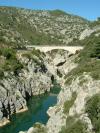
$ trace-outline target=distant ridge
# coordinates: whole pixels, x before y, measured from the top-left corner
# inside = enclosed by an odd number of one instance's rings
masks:
[[[21,8],[9,7],[0,7],[0,43],[2,43],[2,45],[8,45],[14,47],[22,47],[26,45],[49,45],[56,44],[54,45],[60,44],[64,45],[63,44],[67,45],[70,42],[78,39],[82,31],[89,27],[89,21],[81,17],[73,15],[71,15],[63,11],[56,9],[58,10],[33,10]]]

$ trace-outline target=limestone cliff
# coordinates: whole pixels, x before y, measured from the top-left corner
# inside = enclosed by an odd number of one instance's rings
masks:
[[[48,69],[46,67],[41,53],[41,59],[38,58],[40,57],[35,56],[34,59],[30,59],[26,56],[20,53],[18,53],[18,57],[21,63],[24,64],[24,68],[19,72],[17,76],[12,72],[5,72],[4,75],[3,79],[0,80],[0,120],[7,118],[9,119],[11,114],[27,109],[27,102],[29,98],[33,95],[37,95],[50,91],[50,88],[52,84],[51,77],[52,76]],[[1,126],[2,124],[3,120],[2,122],[1,120]]]
[[[75,54],[75,55],[67,51],[63,50],[57,50],[57,49],[46,53],[45,64],[51,74],[56,78],[57,82],[61,84],[61,87],[63,87],[62,85],[64,82],[64,75],[68,73],[70,71],[78,65],[74,63],[75,56],[76,58],[77,56],[77,54]],[[59,105],[61,104],[57,103],[57,106],[51,107],[50,108],[47,113],[50,117],[49,122],[48,120],[47,126],[41,125],[41,123],[39,127],[33,127],[28,130],[28,133],[34,133],[39,131],[37,130],[39,130],[41,126],[43,130],[43,133],[46,132],[51,132],[49,133],[54,132],[59,132],[59,131],[65,122],[66,121],[62,119],[63,115],[63,109],[61,112],[60,109],[61,109]],[[56,125],[55,127],[55,124],[58,124],[58,126]],[[56,122],[57,120],[58,122],[58,123]]]
[[[90,76],[85,73],[81,76],[74,80],[73,81],[71,85],[68,85],[62,84],[62,88],[63,88],[60,93],[58,97],[58,102],[56,106],[48,110],[48,114],[50,115],[50,118],[47,124],[48,132],[49,133],[53,133],[51,132],[58,133],[62,130],[62,127],[66,126],[67,122],[68,124],[67,118],[70,117],[77,117],[75,118],[83,121],[83,122],[87,124],[87,132],[91,133],[93,132],[92,128],[93,129],[91,122],[91,121],[88,116],[88,115],[85,111],[85,105],[88,99],[94,95],[98,93],[100,93],[100,80],[96,81],[91,78]],[[76,96],[72,103],[73,96],[74,98],[74,96],[76,92]]]
[[[19,75],[14,75],[16,74],[12,71],[13,72],[4,72],[4,76],[0,81],[0,115],[1,125],[5,124],[5,118],[10,119],[11,114],[26,110],[27,108],[27,102],[30,97],[34,95],[38,95],[49,91],[52,86],[52,81],[55,79],[53,78],[57,79],[58,82],[62,81],[63,75],[66,74],[72,69],[76,66],[73,62],[73,60],[75,57],[76,56],[67,51],[63,50],[52,50],[51,52],[43,53],[39,52],[39,54],[32,54],[32,51],[22,50],[21,51],[17,51],[17,58],[23,65],[24,66],[18,74]],[[70,65],[69,66],[69,67],[66,66]]]
[[[47,53],[47,57],[49,57],[49,62],[51,62],[48,68],[50,69],[52,74],[55,74],[57,80],[60,84],[62,89],[61,90],[58,96],[58,98],[57,105],[53,107],[50,107],[47,112],[50,117],[46,125],[41,125],[45,131],[47,133],[98,133],[100,130],[100,100],[100,36],[98,31],[97,31],[90,36],[82,41],[83,45],[85,45],[84,49],[80,52],[75,52],[78,54],[73,55],[64,51],[58,50]],[[26,133],[36,133],[34,132],[40,128],[37,127],[33,127]]]
[[[92,22],[90,22],[80,17],[73,15],[71,15],[59,10],[49,11],[36,11],[17,8],[7,7],[0,7],[0,126],[4,125],[9,121],[12,114],[27,110],[27,102],[31,96],[49,92],[52,85],[54,78],[61,86],[61,90],[58,97],[57,105],[49,108],[47,112],[50,117],[46,125],[44,125],[37,123],[25,133],[88,133],[100,133],[100,68],[100,20]],[[34,49],[29,51],[30,50],[26,49],[32,45],[66,45],[83,46],[82,51],[78,51],[74,54],[65,50],[54,50],[44,53]]]

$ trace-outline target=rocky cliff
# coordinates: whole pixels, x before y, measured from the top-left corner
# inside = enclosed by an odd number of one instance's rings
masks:
[[[26,110],[27,108],[27,102],[30,97],[34,95],[38,95],[42,93],[48,92],[52,86],[52,82],[55,78],[60,84],[62,89],[58,96],[57,105],[49,108],[47,112],[50,117],[46,125],[44,125],[37,123],[26,132],[29,133],[100,133],[100,68],[100,21],[95,22],[90,24],[90,22],[80,17],[68,14],[62,11],[57,10],[53,11],[35,11],[16,8],[0,7],[0,49],[0,69],[0,116],[1,126],[8,122],[9,122],[11,114]],[[54,44],[56,45],[60,44],[77,45],[81,45],[85,48],[81,51],[76,51],[75,55],[67,51],[63,50],[53,50],[47,53],[43,53],[37,50],[28,51],[25,47],[27,45],[39,45],[50,45]],[[72,41],[72,43],[68,43]]]
[[[100,130],[99,122],[100,122],[100,92],[100,42],[99,30],[90,34],[92,35],[88,37],[81,41],[79,42],[84,45],[84,49],[76,54],[77,55],[68,54],[64,50],[63,53],[59,49],[57,53],[57,51],[51,51],[53,52],[47,54],[47,58],[49,54],[49,59],[52,64],[53,64],[52,73],[55,73],[56,77],[62,88],[58,96],[58,101],[56,106],[52,107],[49,108],[47,112],[50,117],[46,125],[45,126],[38,123],[36,124],[41,126],[33,126],[33,127],[29,129],[27,133],[37,133],[38,131],[42,133],[94,133],[98,133]],[[61,55],[63,56],[61,59]],[[51,58],[53,59],[51,62]],[[60,59],[60,63],[59,61],[58,59]],[[56,69],[56,74],[55,72]]]
[[[11,114],[20,112],[21,111],[25,111],[27,108],[27,102],[30,97],[34,95],[38,95],[47,92],[49,92],[51,87],[52,87],[52,83],[55,77],[59,83],[63,77],[63,75],[68,73],[71,69],[75,67],[75,66],[72,60],[73,60],[75,55],[73,57],[73,54],[67,51],[63,50],[53,50],[49,52],[45,53],[43,53],[39,51],[34,49],[33,51],[21,50],[20,50],[16,52],[17,60],[19,60],[22,65],[23,63],[23,67],[19,72],[18,70],[17,74],[12,71],[5,71],[3,76],[1,80],[0,78],[0,113],[1,127],[4,123],[5,125],[5,119],[8,120],[10,119]],[[68,64],[69,66],[68,68],[67,66]],[[66,66],[67,68],[65,71]]]
[[[91,121],[88,116],[88,115],[85,111],[85,105],[88,99],[94,95],[98,93],[100,93],[100,79],[99,81],[95,81],[90,77],[88,75],[84,74],[83,77],[80,77],[76,79],[76,80],[72,82],[72,84],[67,86],[63,84],[62,85],[63,88],[58,97],[58,103],[55,107],[51,108],[48,111],[48,115],[49,113],[50,118],[47,124],[48,132],[49,133],[56,132],[54,133],[62,132],[60,133],[67,132],[70,128],[74,128],[73,127],[70,123],[69,127],[66,125],[69,124],[68,118],[70,117],[70,121],[72,118],[72,122],[80,120],[81,121],[87,125],[86,129],[85,127],[86,132],[87,132],[91,133],[95,131],[93,131],[93,127]],[[82,84],[80,83],[83,82]],[[57,124],[56,122],[57,120]],[[70,127],[71,125],[72,127]],[[64,128],[65,126],[65,130]],[[82,128],[81,130],[83,130]],[[70,129],[71,130],[73,129]]]
[[[63,75],[67,75],[65,76],[61,79],[62,81],[60,82],[62,89],[58,96],[58,102],[56,106],[52,108],[52,107],[49,109],[47,113],[49,114],[50,118],[46,126],[48,130],[47,132],[50,133],[54,132],[55,133],[82,133],[80,132],[87,133],[98,133],[99,130],[100,132],[99,123],[100,118],[99,116],[100,111],[99,108],[100,99],[99,101],[100,91],[100,48],[99,35],[100,31],[99,30],[99,25],[98,28],[94,28],[95,30],[90,36],[79,42],[82,44],[86,46],[84,48],[75,59],[74,63],[74,67],[71,71],[67,71],[69,72]],[[67,69],[66,68],[67,67],[63,68],[63,71]],[[68,64],[67,68],[70,66]]]
[[[78,56],[76,52],[76,54],[73,54],[67,51],[63,50],[57,50],[57,49],[46,53],[45,64],[52,76],[53,74],[56,79],[58,83],[60,83],[63,88],[62,84],[64,83],[63,78],[64,80],[64,75],[68,74],[69,70],[70,71],[78,65],[74,63],[74,59]],[[49,128],[51,133],[52,132],[54,131],[58,132],[60,128],[61,128],[64,123],[65,122],[61,119],[62,117],[61,111],[60,113],[59,110],[60,112],[59,104],[57,108],[56,105],[53,109],[52,106],[48,111],[48,116],[49,114],[50,118],[48,122],[47,127],[45,127],[45,126],[38,123],[36,123],[36,125],[34,127],[30,128],[28,132],[30,133],[37,132],[49,132]],[[54,130],[55,125],[52,123],[56,121],[57,120],[61,120],[58,123],[58,125],[56,129]],[[58,115],[56,117],[55,112],[57,113],[58,111]]]
[[[41,59],[37,56],[31,55],[35,57],[33,58],[35,59],[27,57],[27,51],[25,54],[21,52],[18,52],[17,57],[18,55],[18,59],[24,66],[24,67],[16,76],[15,73],[13,71],[9,72],[9,71],[4,72],[4,76],[3,77],[0,81],[0,115],[1,125],[4,118],[8,118],[9,119],[11,114],[27,109],[27,102],[29,98],[33,95],[38,95],[43,93],[46,92],[50,91],[50,88],[52,84],[51,77],[52,76],[48,69],[46,67],[43,60],[45,55],[42,55],[40,52]],[[29,53],[31,53],[30,51]]]

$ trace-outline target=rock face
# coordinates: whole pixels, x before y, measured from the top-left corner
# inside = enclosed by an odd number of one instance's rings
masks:
[[[13,72],[10,72],[9,75],[6,71],[5,73],[5,77],[1,80],[0,81],[0,120],[4,119],[2,118],[7,118],[9,119],[11,114],[18,112],[23,109],[23,112],[26,108],[27,110],[27,102],[29,98],[33,95],[38,95],[44,93],[51,90],[50,89],[52,83],[51,79],[51,75],[49,71],[46,67],[43,61],[41,63],[41,60],[38,59],[38,61],[40,61],[40,64],[34,62],[34,60],[29,60],[29,59],[25,57],[21,57],[20,60],[25,66],[27,68],[23,68],[23,69],[19,74],[17,77]]]
[[[61,50],[57,51],[56,49],[56,51],[52,51],[48,53],[47,52],[47,56],[46,61],[48,57],[50,57],[49,60],[50,64],[49,67],[52,73],[56,75],[56,79],[58,80],[60,84],[62,89],[59,94],[58,97],[58,101],[56,106],[52,107],[49,108],[47,112],[50,117],[45,127],[45,132],[48,133],[59,133],[62,129],[62,128],[66,127],[66,121],[69,123],[67,120],[69,117],[70,119],[75,118],[77,122],[78,119],[79,120],[86,124],[86,132],[89,133],[94,133],[92,123],[88,115],[85,111],[85,107],[88,99],[95,95],[96,94],[100,93],[100,80],[95,80],[89,75],[90,74],[85,72],[81,75],[76,77],[74,80],[74,77],[72,81],[70,84],[66,84],[66,79],[64,76],[74,68],[78,66],[74,62],[74,60],[77,55],[71,56],[69,55],[71,54]],[[59,70],[60,74],[64,75],[60,77],[57,74],[57,70]],[[51,54],[52,56],[49,55]],[[53,64],[55,65],[50,65]]]
[[[62,127],[66,127],[66,121],[68,117],[73,118],[77,115],[76,121],[80,120],[86,124],[87,126],[87,132],[90,133],[94,133],[92,129],[93,129],[93,127],[90,119],[85,111],[85,107],[87,100],[87,99],[100,92],[100,80],[95,80],[89,75],[90,74],[85,72],[81,75],[74,78],[70,84],[66,84],[66,80],[65,75],[67,75],[70,71],[78,66],[79,65],[74,62],[77,55],[77,51],[75,55],[67,51],[63,50],[53,50],[44,54],[40,52],[40,56],[36,56],[29,58],[31,57],[25,55],[26,52],[24,50],[24,55],[23,57],[23,52],[18,52],[17,56],[21,63],[24,64],[24,68],[21,70],[17,76],[12,72],[9,73],[5,72],[5,76],[4,78],[0,80],[0,117],[1,121],[0,125],[3,122],[5,125],[5,118],[7,119],[6,120],[10,118],[11,114],[22,111],[26,109],[27,109],[27,102],[29,98],[33,95],[37,95],[50,91],[50,87],[52,86],[52,81],[53,81],[55,77],[60,84],[62,89],[59,94],[58,97],[57,105],[53,107],[50,107],[47,112],[50,117],[46,125],[45,126],[38,123],[38,126],[34,127],[32,127],[27,131],[24,133],[40,133],[38,132],[45,133],[59,133],[62,129]]]
[[[83,121],[83,122],[87,124],[87,131],[90,133],[94,132],[93,131],[92,129],[93,129],[91,122],[91,121],[88,116],[85,112],[85,105],[87,101],[87,99],[98,93],[100,93],[100,80],[96,81],[94,80],[88,75],[84,73],[83,78],[82,80],[81,77],[79,77],[72,82],[71,85],[66,85],[62,83],[62,88],[63,88],[58,96],[58,102],[56,106],[48,110],[48,114],[50,115],[50,118],[47,124],[48,132],[48,133],[52,133],[52,132],[56,133],[60,133],[58,132],[62,130],[60,129],[65,126],[66,128],[66,118],[70,116],[70,117],[79,116],[78,120],[79,119]],[[66,115],[64,112],[64,105],[67,101],[71,100],[74,91],[75,93],[76,91],[77,96],[74,102],[70,108],[69,107],[69,111]],[[82,85],[79,83],[83,81],[85,81],[87,82],[83,82],[83,84]]]
[[[82,40],[86,38],[87,37],[88,37],[93,33],[100,31],[100,27],[98,26],[96,27],[95,27],[91,29],[85,29],[81,34],[79,38],[79,40]],[[99,34],[96,34],[97,37]]]
[[[77,58],[77,53],[76,55],[72,55],[72,54],[66,51],[62,50],[54,50],[50,52],[48,52],[46,53],[45,64],[46,68],[48,68],[49,72],[56,77],[57,80],[60,84],[62,89],[59,94],[58,96],[57,105],[53,107],[50,107],[47,112],[50,118],[49,119],[46,125],[43,129],[43,133],[58,133],[63,129],[61,128],[66,127],[66,120],[69,124],[69,121],[67,121],[68,118],[72,119],[73,118],[77,121],[79,120],[86,124],[86,132],[89,133],[94,133],[92,123],[88,115],[85,111],[85,107],[87,100],[93,96],[98,93],[100,93],[100,80],[95,80],[89,75],[90,74],[85,72],[75,78],[73,78],[72,82],[69,84],[68,84],[64,81],[66,81],[65,75],[67,75],[72,69],[76,68],[78,64],[76,64],[74,63],[76,56]],[[40,128],[41,127],[37,127],[37,129],[36,129],[33,127],[27,131],[27,133],[32,130],[32,133],[36,132],[37,133]],[[40,125],[42,126],[41,123]],[[58,73],[59,71],[59,75]],[[73,122],[74,124],[74,121]]]
[[[0,7],[0,48],[17,48],[17,55],[13,55],[11,51],[5,55],[6,51],[0,51],[0,126],[2,126],[9,122],[11,114],[27,110],[27,102],[31,96],[36,95],[43,94],[41,93],[49,92],[55,77],[60,84],[62,89],[58,96],[57,105],[49,108],[47,112],[50,117],[46,125],[45,126],[41,124],[37,123],[27,131],[24,133],[56,133],[62,132],[62,127],[66,129],[66,123],[69,124],[69,118],[73,123],[79,120],[86,124],[86,133],[94,133],[93,128],[92,122],[88,115],[85,111],[85,107],[87,100],[97,93],[100,93],[100,79],[98,73],[99,71],[99,46],[100,25],[90,28],[90,22],[80,17],[68,14],[62,11],[57,10],[51,11],[35,11],[16,8],[4,7]],[[83,59],[79,57],[83,62],[83,64],[75,64],[75,59],[80,51],[76,51],[75,55],[72,53],[65,50],[53,50],[46,53],[45,54],[39,51],[33,50],[30,54],[30,51],[26,50],[27,46],[35,45],[39,44],[44,45],[66,45],[70,42],[75,40],[76,44],[78,40],[82,40],[90,36],[91,38],[94,33],[94,37],[99,37],[87,42],[89,42],[87,49],[86,57]],[[66,83],[66,76],[64,75],[70,74],[69,72],[73,69],[77,67],[79,70],[75,78],[71,72],[70,77],[72,78],[70,84]],[[89,43],[98,44],[94,50],[95,51],[91,51],[92,46]],[[94,67],[94,77],[99,80],[93,79],[90,73]],[[15,73],[14,71],[18,66],[22,67]],[[82,69],[84,68],[84,62],[86,69]],[[87,69],[91,69],[90,71],[85,70]],[[23,64],[23,67],[19,66]],[[83,67],[80,70],[79,67]],[[14,65],[15,61],[17,63]],[[8,72],[7,67],[9,67]],[[84,55],[85,51],[83,50]],[[89,65],[89,68],[86,67]],[[95,71],[96,68],[98,71]],[[86,62],[82,59],[86,60]]]
[[[63,84],[63,79],[65,74],[66,74],[78,65],[74,63],[74,60],[77,55],[78,54],[74,55],[73,54],[67,51],[63,50],[53,50],[51,51],[46,53],[46,58],[44,60],[46,68],[48,68],[49,72],[54,76],[61,85]],[[45,131],[43,133],[47,132],[50,133],[55,132],[53,133],[58,133],[63,125],[65,125],[66,121],[66,119],[61,119],[65,117],[64,113],[63,115],[63,110],[59,105],[61,104],[57,103],[58,104],[54,107],[50,107],[50,108],[47,112],[50,117],[49,122],[48,120],[47,126],[43,126],[45,127]],[[34,133],[35,131],[35,130],[33,127],[26,132],[28,133],[32,128],[32,133]],[[60,75],[56,73],[59,71]],[[59,76],[62,75],[64,76]],[[38,133],[38,131],[36,132],[37,133]],[[39,130],[39,127],[38,128]]]
[[[63,50],[52,50],[51,52],[47,52],[47,56],[46,60],[48,60],[47,67],[50,67],[50,69],[51,73],[55,75],[57,77],[55,78],[60,78],[60,79],[66,74],[70,71],[75,67],[78,65],[73,62],[75,58],[77,55],[73,55],[73,54],[67,51]],[[59,71],[62,76],[62,77],[59,77],[59,74],[56,72]],[[50,65],[48,66],[48,62]]]
[[[24,111],[27,109],[27,102],[30,97],[34,95],[37,95],[50,91],[50,87],[52,86],[52,80],[55,78],[60,82],[62,78],[63,77],[59,75],[64,75],[65,74],[69,71],[76,66],[72,61],[74,59],[74,55],[70,56],[71,54],[70,52],[62,50],[54,50],[45,54],[41,54],[41,58],[35,55],[33,59],[26,56],[24,51],[24,57],[22,50],[21,52],[19,51],[17,55],[18,60],[24,65],[24,67],[19,73],[17,76],[12,72],[9,73],[5,72],[5,74],[4,78],[0,80],[0,120],[4,120],[5,118],[9,119],[11,115],[12,114],[17,112]],[[69,65],[67,64],[70,64],[68,68],[67,66]],[[66,71],[65,70],[66,66],[67,67]],[[51,78],[54,77],[53,79]]]

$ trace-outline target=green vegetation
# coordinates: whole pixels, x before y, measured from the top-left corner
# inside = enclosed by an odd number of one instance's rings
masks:
[[[66,101],[64,104],[64,113],[67,114],[68,113],[70,108],[71,108],[75,101],[77,96],[76,92],[74,92],[73,91],[71,100]]]
[[[59,44],[59,42],[58,37],[53,38],[52,39],[50,34],[47,35],[43,33],[39,33],[35,32],[33,35],[31,32],[30,37],[31,38],[26,38],[34,45],[51,45],[49,44],[53,45],[51,44],[57,44],[55,45]]]
[[[1,80],[3,76],[4,78],[4,73],[2,69],[0,69],[0,78]]]
[[[46,71],[45,65],[43,63],[43,57],[46,55],[38,50],[34,49],[31,51],[24,51],[21,53],[20,53],[21,51],[18,51],[12,48],[3,48],[1,49],[0,50],[0,78],[1,80],[4,76],[4,72],[15,72],[13,73],[17,76],[19,72],[20,72],[22,68],[25,68],[25,64],[23,64],[18,60],[18,56],[20,55],[29,59],[30,60],[32,59],[36,65],[41,67],[41,71],[44,70],[42,71]]]
[[[19,72],[23,67],[23,66],[17,59],[16,55],[16,51],[10,48],[2,48],[2,50],[0,50],[0,57],[2,60],[2,62],[0,62],[0,77],[1,79],[4,75],[4,72],[7,71],[11,71],[15,73],[17,75]]]
[[[58,10],[54,10],[50,11],[50,14],[56,17],[63,15],[66,15],[67,13],[61,10],[57,9]]]
[[[62,127],[62,129],[60,133],[87,133],[86,128],[87,130],[86,125],[87,124],[84,124],[81,120],[77,120],[73,117],[68,117],[66,121],[66,127]]]
[[[93,58],[95,58],[100,59],[100,42],[99,42],[96,44],[95,45],[92,51],[90,56]]]
[[[29,23],[28,20],[29,19],[24,18],[23,14],[21,14],[20,10],[22,10],[23,11],[23,9],[2,7],[0,9],[0,27],[2,30],[0,32],[0,42],[6,45],[6,44],[10,46],[8,47],[20,48],[24,47],[25,44],[30,45],[30,44],[37,45],[41,45],[39,44],[44,45],[55,44],[59,43],[58,38],[58,36],[56,39],[56,36],[53,38],[52,39],[50,34],[48,34],[50,33],[46,34],[42,32],[42,33],[38,31],[36,31],[36,28]],[[29,15],[30,18],[33,16]],[[26,16],[27,18],[27,13]],[[34,15],[33,18],[35,17]],[[39,13],[38,11],[37,13]],[[24,11],[25,12],[25,9]]]
[[[80,86],[84,86],[82,85],[87,82],[87,79],[84,78],[84,76],[81,76],[79,79],[80,82],[79,83]]]
[[[78,63],[78,67],[74,69],[65,76],[66,82],[66,84],[70,84],[74,78],[81,75],[85,72],[89,73],[92,77],[93,78],[97,80],[100,79],[100,36],[96,37],[95,35],[91,35],[91,36],[81,41],[81,44],[84,45],[84,48],[80,53],[76,59],[75,62]]]
[[[45,54],[39,51],[41,50],[37,50],[34,48],[32,48],[32,51],[28,51],[22,55],[30,59],[32,59],[32,57],[36,56],[42,58],[40,57],[44,55]]]
[[[30,10],[17,8],[7,7],[0,7],[0,45],[2,44],[7,46],[16,48],[20,49],[24,47],[26,46],[24,45],[51,45],[66,44],[66,41],[75,38],[77,39],[80,34],[80,32],[86,28],[89,25],[87,20],[84,19],[80,17],[68,14],[66,12],[59,10],[48,11],[36,10]],[[62,23],[56,20],[57,19],[61,18]],[[64,34],[63,32],[66,28],[66,32]],[[71,32],[70,33],[70,28],[73,31]],[[62,28],[62,33],[61,31]],[[66,19],[67,17],[67,21]],[[78,23],[78,27],[77,25]]]
[[[95,95],[87,101],[86,106],[86,113],[88,113],[89,117],[90,118],[93,125],[93,129],[95,132],[96,133],[100,133],[100,94],[97,94]]]
[[[42,65],[43,57],[46,55],[43,53],[39,51],[41,50],[36,50],[34,47],[32,51],[28,51],[26,52],[21,56],[26,57],[29,59],[31,59],[38,65]],[[40,63],[40,61],[41,61],[41,62]]]
[[[16,58],[16,51],[10,48],[3,48],[1,49],[0,50],[0,55],[4,56],[7,60],[14,59]]]
[[[68,73],[68,75],[65,76],[66,81],[65,82],[66,85],[70,85],[72,82],[73,79],[74,81],[74,76],[69,74],[71,73],[72,73],[72,70],[70,73]]]
[[[96,21],[91,22],[90,25],[92,27],[96,26],[100,26],[100,17],[98,17]]]

